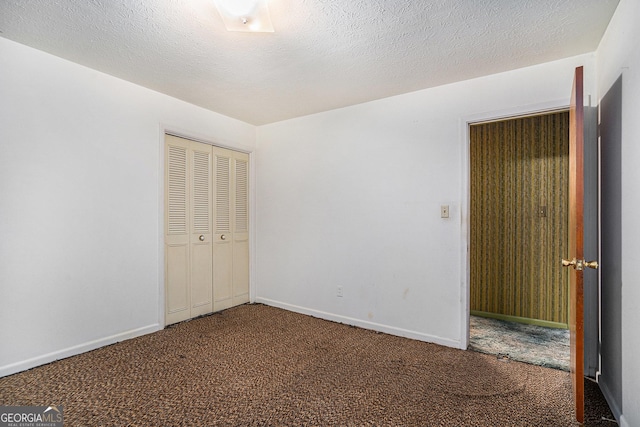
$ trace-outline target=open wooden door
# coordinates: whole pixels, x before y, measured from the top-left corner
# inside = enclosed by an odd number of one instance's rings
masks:
[[[570,310],[569,317],[571,360],[570,368],[571,372],[573,396],[577,421],[583,424],[584,416],[584,289],[583,271],[585,267],[598,268],[597,261],[585,262],[584,257],[584,112],[583,79],[583,67],[577,67],[575,73],[570,108],[569,149],[569,259],[562,259],[563,266],[570,267]]]

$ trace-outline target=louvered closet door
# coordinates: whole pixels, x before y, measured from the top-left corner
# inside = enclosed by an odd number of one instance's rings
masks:
[[[189,208],[188,197],[190,188],[188,176],[189,142],[175,137],[166,136],[165,141],[165,264],[165,298],[166,302],[165,323],[169,324],[185,320],[190,318],[190,306],[191,294],[190,290],[189,223]]]
[[[235,152],[233,162],[234,190],[232,199],[234,203],[233,228],[233,303],[235,305],[249,302],[249,232],[248,203],[248,154]]]
[[[191,141],[191,151],[190,149],[191,165],[191,236],[190,241],[191,249],[190,253],[191,257],[191,317],[213,312],[212,285],[212,174],[211,162],[212,156],[212,147],[208,145]]]
[[[166,302],[165,323],[171,324],[213,311],[212,284],[212,159],[211,146],[168,135],[165,138],[165,248],[165,296]]]
[[[249,275],[248,216],[248,155],[230,150],[213,147],[214,169],[214,258],[214,310],[220,310],[244,303],[249,302]]]

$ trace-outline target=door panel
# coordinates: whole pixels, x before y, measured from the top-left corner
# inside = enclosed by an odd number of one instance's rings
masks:
[[[167,324],[178,322],[190,318],[191,293],[190,284],[190,275],[189,236],[188,232],[189,222],[189,197],[190,185],[188,177],[188,161],[189,141],[167,136],[165,147],[165,189],[166,193],[165,214],[165,290],[166,320]]]
[[[234,239],[233,256],[233,304],[236,305],[249,302],[249,246],[247,233],[238,233],[239,235]]]
[[[213,277],[214,303],[214,308],[216,311],[228,308],[233,305],[232,297],[233,261],[232,240],[221,240],[221,237],[226,235],[221,234],[217,236],[214,246],[214,273]]]
[[[166,324],[175,323],[191,318],[189,309],[190,299],[189,272],[187,267],[189,263],[189,249],[187,244],[168,244],[165,249],[166,257],[165,266],[166,264],[166,282],[171,285],[166,286]]]
[[[584,260],[583,244],[584,240],[584,225],[583,221],[584,199],[584,173],[583,169],[584,143],[584,111],[583,88],[583,67],[576,68],[571,98],[570,113],[569,174],[569,260],[580,261]],[[570,311],[569,322],[570,332],[571,362],[570,366],[575,409],[577,422],[582,423],[584,418],[584,336],[583,326],[584,306],[583,273],[582,269],[569,268],[570,284]]]
[[[249,180],[248,169],[248,155],[230,150],[213,147],[215,169],[214,222],[215,226],[214,235],[214,306],[216,310],[249,302],[249,251],[248,184]]]
[[[190,262],[191,272],[191,317],[213,312],[212,287],[212,235],[211,231],[212,211],[212,197],[211,146],[191,141],[190,145],[191,161],[191,217],[191,258]]]
[[[248,155],[240,153],[234,153],[233,174],[235,182],[233,198],[234,202],[233,223],[233,239],[234,243],[233,252],[233,301],[234,305],[241,304],[249,302],[249,237],[248,230],[249,226],[248,209]]]
[[[210,241],[201,243],[192,243],[191,250],[191,317],[202,315],[213,311],[212,294],[212,254]]]
[[[233,152],[215,147],[213,151],[215,168],[214,209],[214,221],[215,225],[214,236],[214,278],[213,282],[214,294],[214,305],[216,310],[224,309],[232,306],[233,260],[232,211],[231,198],[232,194],[231,181],[232,158]]]

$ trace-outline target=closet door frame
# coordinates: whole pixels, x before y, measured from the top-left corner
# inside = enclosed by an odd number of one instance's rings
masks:
[[[170,135],[209,145],[220,148],[247,154],[248,158],[249,189],[248,193],[249,213],[249,231],[248,235],[249,241],[249,302],[254,303],[256,298],[255,271],[255,255],[256,251],[255,244],[256,240],[255,235],[255,198],[255,149],[247,145],[223,143],[210,136],[205,136],[167,126],[161,125],[159,133],[158,151],[159,155],[158,170],[158,260],[158,326],[163,329],[166,325],[165,312],[166,301],[165,276],[166,267],[165,248],[165,181],[166,147],[165,136]]]

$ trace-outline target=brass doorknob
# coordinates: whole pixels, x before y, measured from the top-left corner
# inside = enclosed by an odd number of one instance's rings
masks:
[[[220,237],[221,240],[225,240],[226,238],[226,237],[223,233]]]
[[[565,267],[573,266],[576,271],[582,271],[586,267],[594,269],[597,269],[599,265],[597,261],[591,261],[579,260],[575,259],[570,260],[562,259],[562,266]]]
[[[588,261],[590,262],[584,261],[584,265],[589,268],[596,269],[598,269],[599,265],[600,264],[596,261]]]
[[[205,236],[204,235],[200,235],[199,238],[200,241],[204,241],[205,240]]]

